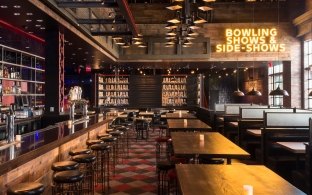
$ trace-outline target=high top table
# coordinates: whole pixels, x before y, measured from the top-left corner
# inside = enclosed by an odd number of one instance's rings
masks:
[[[174,131],[210,131],[211,129],[211,127],[205,123],[198,119],[167,119],[168,126],[169,132]]]
[[[180,189],[182,195],[193,195],[197,194],[218,195],[234,195],[253,194],[245,192],[243,186],[246,185],[252,186],[254,195],[260,194],[267,195],[283,195],[287,194],[296,195],[303,195],[305,193],[295,187],[287,181],[269,169],[262,165],[209,165],[187,164],[176,164],[176,170]]]
[[[214,158],[227,158],[227,164],[231,164],[231,159],[236,158],[249,158],[250,154],[242,149],[238,146],[219,133],[215,132],[201,133],[194,133],[176,132],[172,132],[171,134],[174,152],[177,157],[197,158],[201,157]],[[200,136],[203,136],[203,140],[200,140]]]

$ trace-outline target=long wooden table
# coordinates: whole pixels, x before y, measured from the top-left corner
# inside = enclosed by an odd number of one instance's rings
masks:
[[[198,119],[167,119],[168,127],[169,131],[210,131],[211,129],[211,127],[205,123]]]
[[[190,113],[186,113],[182,112],[181,113],[177,112],[173,113],[166,113],[166,115],[162,115],[162,118],[173,119],[196,119],[198,118],[194,115]]]
[[[284,148],[289,151],[296,154],[305,154],[306,148],[305,144],[308,144],[308,142],[276,142],[276,143]]]
[[[219,133],[215,132],[201,133],[194,133],[176,132],[172,132],[171,134],[173,145],[174,152],[176,156],[192,158],[194,157],[197,158],[203,157],[212,158],[227,158],[227,164],[231,164],[231,159],[236,158],[249,158],[250,154],[242,149],[238,146]],[[204,135],[204,140],[200,140],[200,135]]]
[[[243,188],[244,185],[251,185],[253,189],[253,194],[273,195],[283,195],[287,194],[296,195],[306,194],[298,189],[281,177],[269,169],[262,165],[209,165],[187,164],[177,164],[176,169],[180,190],[182,195],[194,195],[198,194],[217,195],[241,195],[245,194]]]

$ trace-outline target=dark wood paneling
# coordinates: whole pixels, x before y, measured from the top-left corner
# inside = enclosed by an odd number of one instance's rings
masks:
[[[153,107],[161,107],[161,77],[160,75],[148,76],[144,76],[132,75],[130,76],[129,97],[129,106],[132,107],[146,108]]]
[[[190,106],[197,106],[197,76],[188,76],[187,81],[187,105]]]

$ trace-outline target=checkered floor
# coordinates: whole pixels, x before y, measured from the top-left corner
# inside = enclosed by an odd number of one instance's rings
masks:
[[[152,195],[157,194],[157,178],[155,170],[155,139],[158,135],[158,131],[151,132],[148,140],[137,140],[134,138],[135,134],[131,135],[129,153],[129,157],[125,159],[116,166],[116,174],[110,178],[110,186],[108,194],[115,195]]]

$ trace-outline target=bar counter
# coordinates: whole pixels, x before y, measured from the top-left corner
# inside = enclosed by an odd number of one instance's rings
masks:
[[[77,119],[73,124],[68,121],[61,122],[47,127],[46,128],[22,135],[21,142],[0,146],[0,194],[3,194],[2,190],[6,188],[6,184],[13,184],[22,181],[30,181],[39,180],[49,186],[50,170],[51,164],[57,161],[69,159],[68,152],[73,149],[78,148],[86,148],[86,140],[95,138],[98,133],[103,133],[107,128],[109,122],[113,120],[113,118],[104,119],[103,116],[93,115],[86,119]]]

